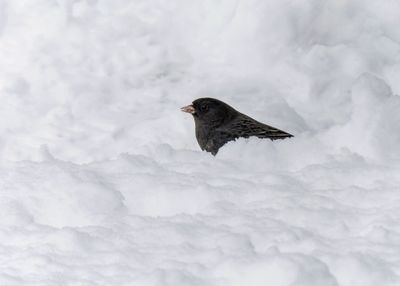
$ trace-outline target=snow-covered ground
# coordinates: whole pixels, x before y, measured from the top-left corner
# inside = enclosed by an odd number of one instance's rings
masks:
[[[0,285],[41,285],[226,286],[400,286],[400,4],[398,0],[168,0],[0,0]],[[200,151],[195,139],[193,119],[178,109],[203,96],[219,98],[256,119],[294,134],[295,138],[282,141],[243,139],[227,144],[216,157]]]

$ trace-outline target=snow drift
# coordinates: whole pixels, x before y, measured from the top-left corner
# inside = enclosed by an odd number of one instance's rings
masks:
[[[16,1],[0,0],[0,157],[0,285],[297,285],[367,286],[400,284],[400,192],[400,84],[398,80],[400,73],[400,4],[396,1],[328,0],[166,1],[44,0]],[[178,108],[202,96],[216,97],[258,120],[294,134],[295,138],[277,142],[250,138],[227,143],[216,157],[200,151],[194,136],[193,120]]]

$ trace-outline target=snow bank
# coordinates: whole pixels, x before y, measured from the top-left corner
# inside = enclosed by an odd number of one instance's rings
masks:
[[[400,85],[398,79],[400,72],[400,4],[394,1],[328,0],[169,1],[41,0],[19,1],[0,0],[0,145],[0,285],[7,285],[305,285],[349,286],[354,285],[400,285],[399,249],[400,153]],[[194,136],[194,120],[179,111],[180,107],[201,96],[217,97],[256,119],[295,134],[293,139],[276,142],[251,138],[231,142],[222,148],[217,157],[200,151]]]

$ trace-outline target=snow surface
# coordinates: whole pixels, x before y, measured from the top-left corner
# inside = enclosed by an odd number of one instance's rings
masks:
[[[0,0],[0,203],[0,285],[25,285],[244,286],[373,286],[400,285],[400,29],[400,2],[396,0],[217,0],[134,0]],[[227,144],[216,157],[200,151],[194,136],[193,120],[178,109],[202,96],[217,97],[256,119],[295,134],[295,138],[282,141],[243,139]]]

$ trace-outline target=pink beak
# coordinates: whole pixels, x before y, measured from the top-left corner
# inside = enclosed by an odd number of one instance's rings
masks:
[[[182,106],[181,111],[188,113],[194,114],[195,112],[195,107],[194,109],[193,105],[189,105],[184,107],[183,108]]]

